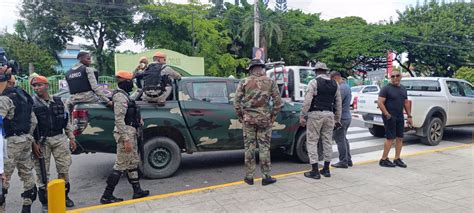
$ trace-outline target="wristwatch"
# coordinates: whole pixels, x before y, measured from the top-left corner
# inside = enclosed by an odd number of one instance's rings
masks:
[[[412,118],[412,116],[410,115],[408,115],[407,118]]]

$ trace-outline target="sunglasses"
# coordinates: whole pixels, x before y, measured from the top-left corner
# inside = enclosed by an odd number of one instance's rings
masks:
[[[402,75],[398,74],[396,75],[391,75],[391,78],[398,78]]]

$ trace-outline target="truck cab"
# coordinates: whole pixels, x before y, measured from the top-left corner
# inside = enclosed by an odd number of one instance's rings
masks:
[[[309,82],[316,77],[315,74],[314,67],[304,66],[275,66],[266,70],[266,76],[270,78],[275,80],[279,88],[282,98],[289,98],[293,101],[298,102],[303,102],[306,90]]]

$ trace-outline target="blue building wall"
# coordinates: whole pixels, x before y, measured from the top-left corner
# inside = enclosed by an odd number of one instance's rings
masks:
[[[60,59],[61,63],[61,65],[58,65],[56,68],[57,71],[61,73],[65,73],[72,68],[73,65],[77,63],[78,60],[76,59],[77,55],[80,51],[81,50],[76,48],[72,49],[67,48],[59,53],[58,55]]]

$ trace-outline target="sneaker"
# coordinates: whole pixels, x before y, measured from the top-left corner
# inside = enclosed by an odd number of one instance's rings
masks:
[[[248,184],[249,185],[254,185],[254,179],[253,178],[249,178],[245,177],[244,180],[244,182]]]
[[[407,168],[407,165],[399,158],[394,160],[394,164],[399,167],[406,168]]]
[[[335,164],[330,165],[333,167],[338,168],[348,168],[349,167],[348,164],[341,162],[339,162]]]
[[[307,171],[309,172],[305,172],[304,175],[304,176],[308,178],[319,179],[321,178],[320,174],[317,172],[311,171]]]
[[[383,160],[382,158],[379,162],[379,165],[382,167],[395,167],[395,164],[390,161],[388,157],[387,159]]]
[[[276,182],[278,181],[276,179],[271,177],[272,176],[269,176],[262,179],[262,184],[263,186],[275,183]]]

